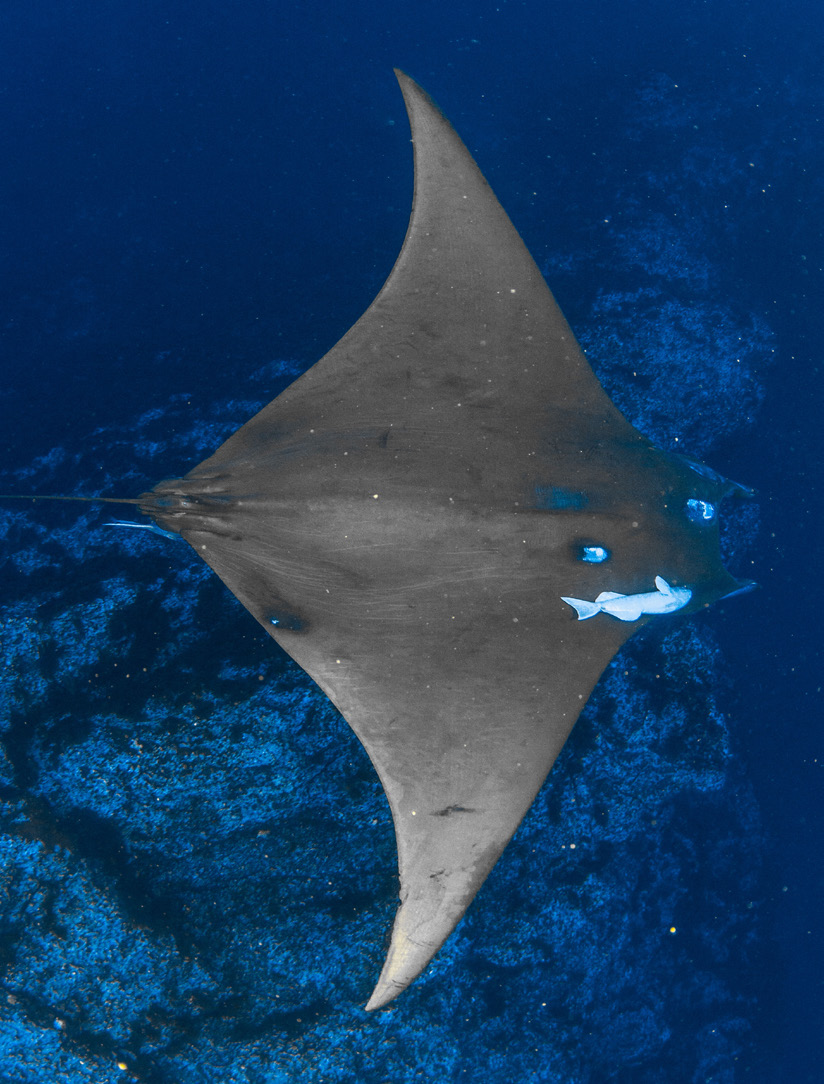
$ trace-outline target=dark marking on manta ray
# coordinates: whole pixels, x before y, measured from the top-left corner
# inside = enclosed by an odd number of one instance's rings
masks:
[[[266,630],[325,691],[360,739],[380,778],[392,810],[398,850],[400,899],[386,960],[366,1009],[386,1005],[422,972],[461,918],[530,806],[604,668],[631,634],[655,615],[695,610],[744,588],[721,565],[716,510],[725,496],[749,492],[705,467],[658,449],[627,422],[603,391],[524,244],[455,131],[420,87],[397,71],[411,125],[415,171],[413,210],[404,244],[390,276],[369,309],[332,350],[183,478],[163,482],[134,501],[162,532],[185,538]]]

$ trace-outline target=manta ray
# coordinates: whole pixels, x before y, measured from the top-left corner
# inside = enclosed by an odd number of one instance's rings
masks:
[[[749,492],[708,468],[657,448],[630,425],[605,394],[526,247],[454,129],[415,81],[396,71],[411,125],[415,177],[412,214],[401,252],[385,284],[367,311],[327,354],[182,479],[165,480],[134,501],[157,529],[184,538],[271,636],[318,684],[354,730],[378,773],[391,808],[398,850],[400,901],[385,962],[366,1009],[375,1010],[392,1000],[422,972],[457,924],[530,807],[606,665],[636,629],[671,612],[689,613],[745,588],[722,567],[717,509],[725,496]]]

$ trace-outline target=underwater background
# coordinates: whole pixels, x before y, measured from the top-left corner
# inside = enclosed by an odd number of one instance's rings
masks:
[[[426,973],[385,1012],[365,1014],[397,900],[396,855],[388,807],[364,751],[328,701],[183,543],[111,527],[106,506],[5,502],[0,509],[0,1072],[1,1084],[430,1082],[454,1084],[723,1084],[821,1081],[824,1028],[822,929],[822,452],[824,8],[819,3],[501,0],[406,3],[32,0],[0,6],[0,491],[130,496],[190,468],[325,352],[367,307],[390,270],[405,233],[413,188],[409,129],[392,66],[415,77],[451,119],[528,245],[611,397],[641,432],[757,490],[756,501],[725,508],[724,550],[730,571],[762,587],[694,617],[653,622],[611,664],[536,802],[460,925]]]

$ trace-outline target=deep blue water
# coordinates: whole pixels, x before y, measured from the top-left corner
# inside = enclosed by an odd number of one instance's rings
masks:
[[[530,1081],[563,1084],[819,1081],[822,1049],[821,696],[822,260],[822,10],[819,4],[596,2],[338,4],[159,2],[130,5],[45,0],[0,8],[2,355],[0,427],[4,492],[97,492],[128,496],[189,468],[335,342],[366,308],[390,269],[405,232],[412,185],[408,128],[391,66],[402,66],[435,97],[466,142],[536,258],[610,394],[640,430],[758,489],[758,501],[730,516],[724,542],[732,571],[760,581],[760,591],[637,637],[608,672],[535,805],[458,930],[423,978],[383,1015],[361,1012],[379,967],[396,894],[394,842],[386,803],[360,746],[324,698],[182,545],[106,529],[106,511],[40,504],[2,507],[0,820],[0,1079],[4,1082],[280,1082]]]

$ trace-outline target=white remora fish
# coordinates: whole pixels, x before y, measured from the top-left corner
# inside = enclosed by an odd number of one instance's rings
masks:
[[[628,595],[609,591],[600,593],[593,602],[562,596],[562,600],[566,602],[578,612],[578,620],[586,620],[602,612],[625,622],[637,621],[642,615],[654,615],[674,612],[685,606],[692,598],[692,589],[685,587],[673,587],[660,576],[655,576],[656,591]]]

